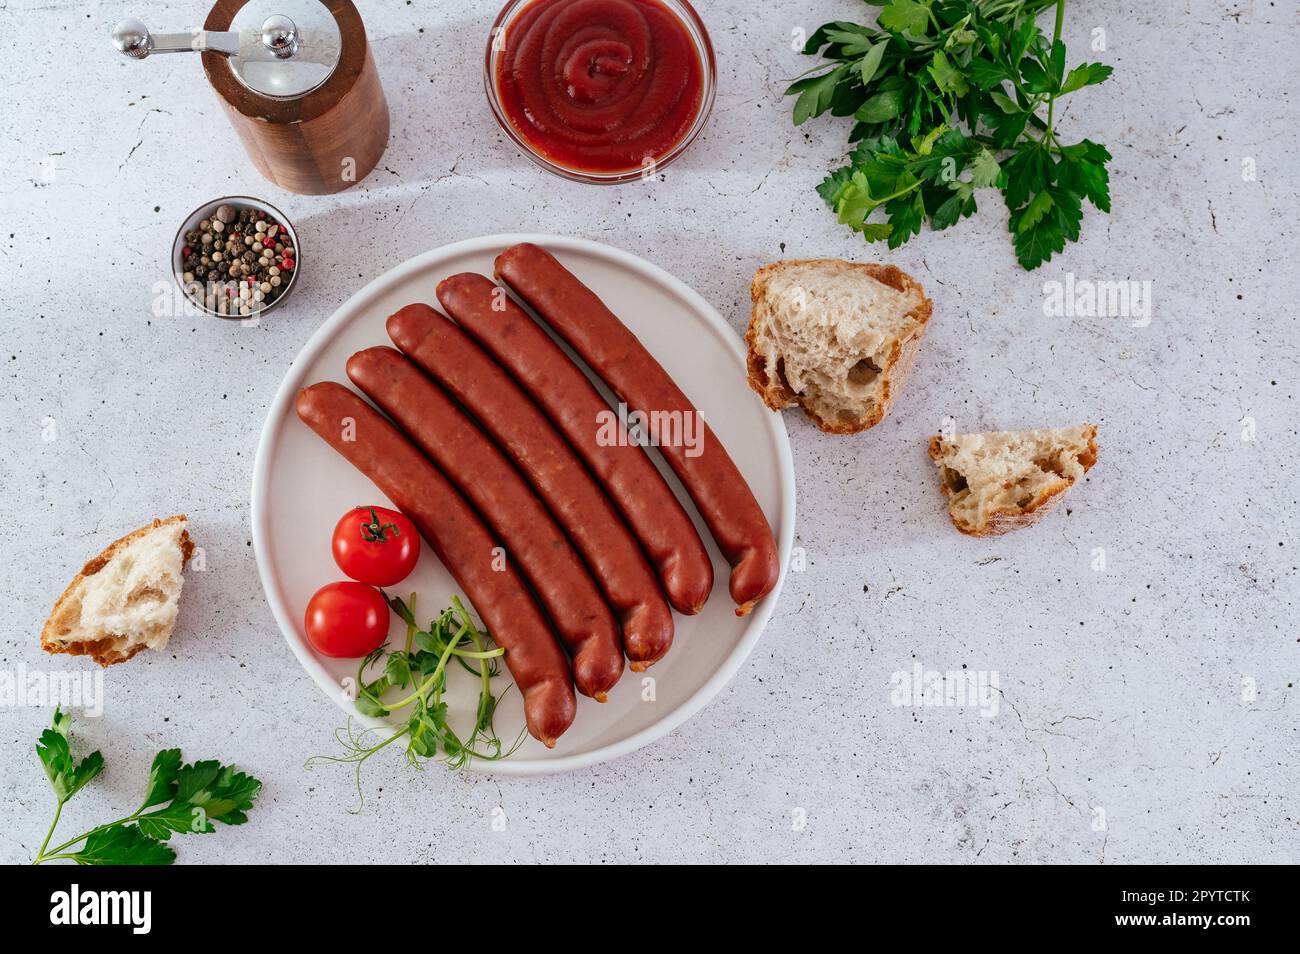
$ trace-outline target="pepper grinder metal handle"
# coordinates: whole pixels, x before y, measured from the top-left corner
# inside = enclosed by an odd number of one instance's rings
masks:
[[[141,20],[130,18],[117,22],[112,31],[113,44],[122,54],[133,59],[143,59],[154,53],[213,52],[228,56],[238,55],[240,51],[241,33],[209,31],[197,28],[183,33],[166,33],[152,34]],[[286,16],[278,14],[267,18],[262,25],[260,40],[263,46],[279,59],[292,58],[299,50],[298,32],[293,20]]]
[[[139,60],[156,53],[199,52],[205,77],[256,169],[273,183],[298,194],[333,194],[348,188],[376,168],[390,135],[388,108],[362,20],[353,0],[218,0],[199,29],[167,34],[153,33],[138,19],[123,20],[112,29],[113,46],[128,58]]]

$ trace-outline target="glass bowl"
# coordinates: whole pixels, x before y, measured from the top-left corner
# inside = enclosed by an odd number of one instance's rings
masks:
[[[716,59],[705,24],[687,0],[658,0],[659,4],[678,20],[690,38],[700,62],[702,75],[700,107],[693,123],[684,135],[650,165],[642,165],[624,170],[604,171],[575,168],[561,164],[542,154],[520,133],[503,109],[497,84],[497,64],[505,46],[504,39],[512,23],[534,0],[510,0],[498,15],[490,31],[484,62],[484,80],[489,104],[500,127],[526,157],[549,172],[570,180],[595,184],[618,184],[648,178],[674,161],[690,146],[704,128],[710,115],[716,92]]]

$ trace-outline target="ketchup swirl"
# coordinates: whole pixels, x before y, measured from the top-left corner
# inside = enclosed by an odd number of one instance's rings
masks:
[[[635,169],[666,154],[686,136],[698,116],[702,105],[703,65],[685,24],[658,0],[534,0],[508,25],[497,67],[497,89],[502,110],[523,139],[538,153],[557,164],[582,171],[613,172]]]

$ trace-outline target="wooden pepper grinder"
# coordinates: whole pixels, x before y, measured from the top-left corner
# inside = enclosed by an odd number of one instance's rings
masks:
[[[379,163],[389,136],[389,112],[359,14],[351,0],[217,0],[203,27],[182,33],[152,34],[139,20],[124,20],[113,29],[113,42],[124,55],[138,60],[159,52],[201,52],[205,72],[253,163],[264,177],[288,191],[304,194],[330,194],[344,190],[366,176]]]

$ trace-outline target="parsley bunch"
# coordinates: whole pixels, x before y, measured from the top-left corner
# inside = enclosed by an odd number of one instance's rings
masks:
[[[523,741],[524,730],[508,750],[495,732],[493,721],[498,701],[490,681],[500,673],[499,658],[505,653],[501,647],[489,647],[489,635],[477,626],[458,597],[422,630],[415,620],[416,596],[412,593],[409,606],[401,598],[386,597],[394,612],[407,624],[405,647],[391,652],[386,643],[363,659],[357,671],[355,708],[364,716],[385,718],[404,710],[402,723],[390,735],[373,742],[370,734],[384,730],[372,728],[355,731],[352,719],[334,735],[346,752],[341,756],[313,756],[305,765],[310,768],[321,762],[354,764],[360,809],[365,803],[361,783],[362,765],[375,754],[401,739],[405,741],[405,759],[413,768],[422,768],[424,761],[440,756],[450,769],[464,768],[473,758],[492,762],[509,757]],[[474,726],[464,741],[449,727],[449,706],[444,700],[448,667],[452,659],[481,682]],[[396,701],[386,698],[394,691],[407,692]],[[384,660],[377,677],[366,673]]]
[[[894,249],[918,233],[925,222],[938,231],[976,212],[976,189],[999,188],[1010,213],[1009,226],[1019,264],[1032,270],[1079,237],[1083,198],[1105,213],[1110,209],[1107,149],[1087,139],[1070,145],[1062,142],[1053,121],[1058,98],[1105,80],[1113,72],[1110,66],[1086,62],[1066,71],[1067,52],[1061,37],[1065,0],[893,0],[880,6],[876,28],[840,21],[823,25],[809,39],[803,51],[827,59],[789,87],[785,95],[797,95],[792,116],[796,125],[826,112],[856,120],[848,141],[856,145],[846,165],[833,171],[817,189],[841,221],[871,241],[885,240]],[[1035,23],[1036,15],[1055,4],[1055,28],[1050,43]]]
[[[214,833],[213,820],[229,825],[243,824],[262,786],[259,780],[213,760],[183,765],[179,748],[158,752],[151,767],[144,801],[135,812],[118,820],[98,826],[55,847],[48,847],[66,802],[104,770],[104,760],[97,750],[79,761],[73,759],[69,735],[72,717],[56,708],[51,728],[45,729],[35,747],[58,801],[54,818],[33,864],[64,858],[85,865],[161,865],[173,863],[177,854],[167,843],[173,833]]]

